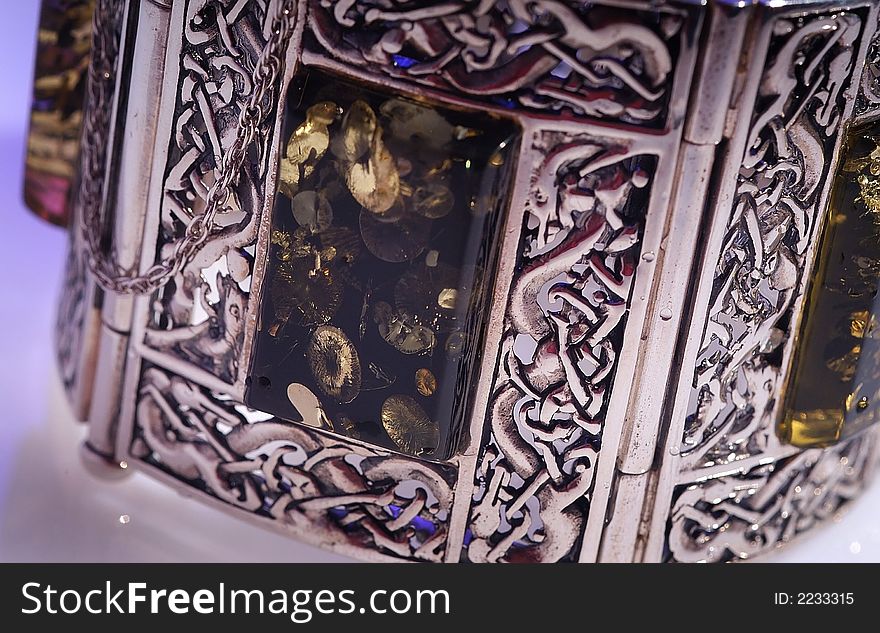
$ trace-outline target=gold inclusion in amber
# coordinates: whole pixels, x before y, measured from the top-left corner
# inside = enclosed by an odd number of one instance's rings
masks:
[[[852,437],[875,423],[880,415],[880,331],[877,326],[880,304],[877,293],[880,274],[880,126],[859,129],[850,136],[844,161],[837,178],[825,231],[818,253],[817,272],[810,292],[779,432],[782,440],[799,447],[823,447]]]
[[[429,455],[435,451],[439,440],[439,425],[428,417],[421,405],[412,396],[402,395],[391,395],[383,404],[381,410],[382,425],[394,443],[404,452],[419,456]]]
[[[423,397],[431,397],[436,390],[437,386],[436,379],[429,369],[421,368],[416,371],[415,377],[417,390]]]
[[[289,92],[268,263],[246,402],[258,410],[429,460],[452,456],[468,404],[464,398],[477,361],[485,318],[482,312],[496,255],[493,236],[509,189],[515,128],[507,121],[484,114],[440,108],[311,72],[295,79]]]
[[[75,176],[80,150],[80,136],[91,47],[91,35],[94,0],[43,0],[41,7],[33,93],[25,172],[24,195],[27,206],[39,216],[55,224],[66,225],[69,221],[69,195]]]

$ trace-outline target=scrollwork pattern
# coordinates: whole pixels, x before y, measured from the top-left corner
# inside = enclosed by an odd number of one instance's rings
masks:
[[[690,413],[681,439],[682,469],[687,472],[768,452],[776,441],[773,428],[781,375],[781,353],[789,337],[794,306],[804,290],[804,267],[823,208],[822,202],[831,167],[830,160],[842,126],[847,91],[857,66],[855,57],[863,26],[859,14],[841,12],[796,19],[778,19],[774,30],[739,173],[729,222],[715,273],[708,314],[695,369]]]
[[[203,211],[207,192],[217,177],[224,155],[236,137],[240,112],[254,88],[253,72],[266,42],[272,18],[271,2],[232,3],[209,0],[189,0],[186,5],[177,97],[167,162],[164,173],[158,261],[168,259],[193,217]],[[248,307],[259,217],[265,195],[269,150],[274,120],[260,128],[245,170],[222,218],[222,226],[215,230],[192,260],[156,298],[145,338],[148,346],[189,361],[230,384],[237,381]]]
[[[661,127],[666,124],[671,80],[686,30],[686,14],[666,8],[642,12],[589,3],[554,0],[452,0],[436,4],[412,0],[371,0],[363,3],[346,0],[310,0],[311,49],[321,51],[352,66],[493,105],[555,116],[587,117],[648,127]]]
[[[617,366],[641,244],[641,238],[656,158],[585,135],[538,133],[533,150],[546,157],[534,172],[521,243],[521,257],[507,308],[504,333],[488,415],[488,432],[477,468],[476,486],[465,550],[469,561],[560,561],[574,558],[584,528],[606,412]]]
[[[877,433],[872,431],[831,449],[804,451],[781,461],[758,467],[747,473],[681,487],[676,494],[670,517],[667,559],[679,562],[716,562],[747,559],[780,546],[818,522],[834,515],[844,503],[855,497],[864,487],[877,463]]]
[[[136,407],[132,455],[230,505],[273,521],[304,538],[324,543],[343,542],[355,547],[373,549],[392,557],[439,562],[444,554],[452,493],[453,469],[351,444],[342,439],[257,412],[154,366],[146,366],[142,373]]]

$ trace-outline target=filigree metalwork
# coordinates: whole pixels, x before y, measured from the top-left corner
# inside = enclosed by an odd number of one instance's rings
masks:
[[[560,561],[576,555],[586,519],[604,421],[631,298],[631,289],[641,248],[641,235],[656,158],[585,135],[538,133],[532,148],[546,159],[534,171],[525,217],[519,268],[512,287],[488,417],[489,427],[477,469],[475,495],[466,543],[466,557],[473,561]]]
[[[132,455],[228,504],[294,530],[301,537],[324,543],[338,540],[358,548],[374,549],[393,557],[439,562],[444,552],[452,497],[453,469],[352,444],[322,432],[262,414],[159,368],[147,366],[143,369],[137,400]]]
[[[808,450],[772,464],[758,467],[742,475],[735,475],[678,488],[670,516],[667,559],[679,562],[714,562],[746,559],[780,546],[818,522],[834,515],[844,503],[856,496],[863,488],[877,462],[877,433],[868,433],[829,450]]]
[[[204,211],[216,179],[239,176],[230,198],[222,200],[226,211],[215,219],[222,224],[210,233],[172,279],[174,284],[159,291],[146,336],[147,345],[193,363],[230,384],[237,380],[248,304],[258,221],[263,204],[274,120],[253,121],[247,136],[252,140],[239,148],[243,109],[266,108],[278,90],[277,83],[263,81],[260,69],[271,67],[276,77],[283,62],[276,51],[269,67],[262,56],[270,37],[275,3],[253,3],[244,11],[240,3],[228,8],[203,0],[187,2],[180,65],[179,91],[164,180],[158,259],[166,262],[176,251],[180,235],[188,235],[194,219],[209,215]],[[242,151],[252,157],[236,175],[223,172],[233,153]]]
[[[462,0],[431,4],[400,0],[371,0],[363,3],[346,0],[309,0],[312,47],[365,72],[393,77],[424,87],[503,107],[559,116],[591,117],[643,126],[662,127],[666,122],[672,76],[685,33],[686,14],[665,7],[648,11],[625,10],[600,4],[553,0],[501,0],[497,2]]]
[[[695,369],[691,409],[681,442],[684,471],[764,453],[775,440],[776,400],[782,372],[781,352],[790,335],[792,311],[804,289],[804,267],[815,228],[824,210],[822,202],[834,147],[842,124],[847,90],[856,66],[854,58],[862,30],[861,18],[854,13],[843,12],[800,19],[780,19],[770,44],[767,67],[757,95],[755,110],[739,174],[729,224],[717,265],[703,340]]]

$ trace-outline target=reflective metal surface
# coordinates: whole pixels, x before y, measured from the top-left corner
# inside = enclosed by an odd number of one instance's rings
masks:
[[[86,219],[100,217],[115,230],[99,245],[91,222],[76,226],[59,339],[66,384],[81,416],[90,419],[90,447],[111,465],[123,460],[215,505],[339,551],[378,560],[523,561],[740,560],[773,550],[837,511],[866,485],[876,461],[876,428],[825,449],[804,450],[781,441],[776,432],[847,125],[880,115],[876,3],[866,1],[721,3],[610,1],[585,4],[552,0],[449,3],[430,7],[416,2],[240,2],[209,10],[205,1],[130,2],[124,7],[98,2],[107,44],[118,48],[117,76],[149,51],[164,50],[163,65],[148,66],[152,125],[133,141],[115,136],[114,128],[84,139],[86,155],[115,157],[89,174],[79,192],[108,192],[100,207],[80,198]],[[449,112],[483,112],[515,123],[520,141],[494,251],[483,310],[466,313],[484,324],[476,354],[465,340],[442,343],[470,363],[475,380],[456,392],[460,440],[444,445],[440,461],[428,459],[435,435],[423,393],[444,389],[444,375],[423,364],[406,373],[411,389],[376,406],[377,439],[360,429],[357,416],[324,410],[352,403],[375,373],[357,348],[361,330],[327,321],[340,299],[325,274],[347,240],[311,245],[296,229],[319,235],[333,225],[332,187],[306,185],[331,155],[342,166],[338,186],[363,209],[356,227],[365,250],[389,264],[420,258],[428,246],[394,245],[395,205],[411,188],[412,224],[442,224],[461,191],[413,187],[386,136],[377,136],[382,107],[318,99],[293,104],[288,88],[306,70]],[[286,381],[276,392],[299,413],[259,412],[242,404],[259,379],[248,372],[267,336],[277,335],[294,316],[310,318],[298,352],[311,379]],[[430,276],[417,275],[386,305],[370,305],[378,335],[403,347],[438,346],[438,332],[403,331],[399,311],[423,293],[439,315],[464,291],[449,282],[421,293]],[[112,72],[91,87],[107,93],[112,121],[120,121],[148,101],[132,84],[133,106],[107,90]],[[273,226],[273,209],[290,204],[288,227]],[[114,205],[129,195],[139,202],[120,214]],[[273,293],[292,299],[267,314]],[[288,109],[301,114],[292,129],[282,123]],[[307,246],[309,270],[292,268]],[[305,286],[284,295],[282,285]]]

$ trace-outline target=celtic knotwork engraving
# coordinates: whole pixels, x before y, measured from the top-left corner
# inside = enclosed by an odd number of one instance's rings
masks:
[[[104,209],[104,184],[108,176],[107,169],[112,108],[117,77],[117,64],[124,12],[124,3],[107,0],[102,0],[95,3],[93,18],[93,38],[81,129],[79,175],[73,191],[72,220],[63,289],[55,324],[56,353],[63,383],[70,394],[76,388],[79,377],[77,373],[84,350],[90,279],[83,235],[85,214],[92,213],[100,216]]]
[[[880,17],[872,39],[869,45],[861,80],[859,94],[856,101],[855,110],[855,115],[875,114],[880,102]]]
[[[690,412],[680,446],[685,471],[762,453],[776,440],[773,428],[784,345],[789,337],[795,300],[803,292],[805,263],[823,208],[833,150],[841,129],[847,91],[857,63],[854,58],[862,29],[861,17],[851,12],[777,21],[741,166],[728,227],[716,268],[706,326],[695,370]]]
[[[761,466],[743,475],[732,476],[679,488],[671,513],[667,558],[680,562],[716,562],[749,558],[783,544],[820,521],[836,513],[842,504],[856,496],[862,489],[876,463],[877,434],[870,432],[832,449],[805,451],[770,465]]]
[[[67,257],[61,296],[55,322],[55,339],[56,355],[61,378],[66,390],[74,389],[77,379],[78,365],[82,351],[87,305],[87,270],[80,248],[75,241],[71,241]]]
[[[177,99],[164,178],[160,231],[157,260],[164,261],[172,257],[178,241],[196,216],[203,212],[209,190],[218,177],[223,160],[234,143],[239,130],[241,111],[256,89],[255,68],[266,43],[274,12],[272,2],[224,4],[207,0],[190,0],[186,6]],[[236,381],[244,336],[259,218],[265,194],[273,119],[257,130],[234,194],[227,202],[227,208],[217,219],[221,226],[211,234],[190,261],[157,296],[146,334],[147,345],[172,354],[199,366],[228,383]],[[272,103],[272,94],[265,94],[260,103]]]
[[[686,14],[666,8],[641,12],[588,3],[553,0],[455,0],[438,4],[409,0],[371,0],[365,3],[348,0],[310,0],[311,46],[367,72],[383,74],[424,86],[508,108],[518,108],[546,114],[595,117],[603,120],[658,127],[665,125],[671,79],[684,36]]]
[[[506,314],[505,328],[489,413],[489,429],[477,467],[476,488],[466,544],[466,555],[472,561],[560,561],[575,557],[586,518],[604,422],[631,297],[631,289],[641,248],[641,236],[656,159],[585,135],[539,133],[532,148],[546,158],[534,172],[521,243],[521,255]]]
[[[251,410],[223,396],[217,395],[176,375],[148,366],[142,373],[135,415],[135,433],[131,448],[132,455],[233,506],[277,522],[309,540],[339,540],[357,547],[376,549],[390,556],[439,562],[444,554],[451,499],[452,469],[359,446],[297,424],[287,422]]]

